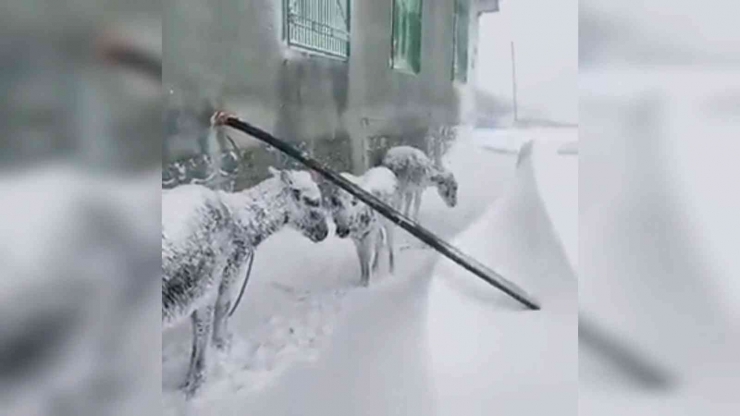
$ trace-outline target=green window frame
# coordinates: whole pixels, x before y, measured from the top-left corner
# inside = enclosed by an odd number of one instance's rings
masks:
[[[350,0],[284,0],[284,35],[288,45],[303,50],[342,60],[348,60],[350,53]]]
[[[453,53],[452,76],[453,80],[465,83],[468,78],[468,73],[469,59],[468,55],[469,49],[469,27],[470,21],[469,4],[468,0],[455,0],[454,5],[453,42]]]
[[[421,69],[422,8],[422,0],[393,0],[392,25],[391,67],[408,73],[418,74]]]

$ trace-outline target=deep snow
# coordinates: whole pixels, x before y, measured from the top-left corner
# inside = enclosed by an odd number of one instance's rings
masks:
[[[335,415],[459,414],[463,403],[469,406],[467,414],[488,414],[502,407],[502,399],[519,408],[531,401],[528,395],[548,392],[553,413],[575,411],[577,378],[576,310],[577,302],[576,282],[535,186],[535,169],[529,164],[515,172],[516,157],[479,150],[482,141],[494,146],[505,132],[476,131],[472,140],[459,140],[446,159],[460,184],[458,207],[447,208],[433,189],[426,191],[419,221],[448,240],[467,228],[463,234],[455,238],[454,243],[523,286],[545,303],[545,312],[523,312],[503,299],[494,288],[479,284],[475,277],[444,261],[432,250],[415,248],[399,252],[395,276],[381,273],[366,290],[358,288],[359,270],[352,243],[332,237],[317,245],[287,230],[265,241],[258,251],[248,289],[232,324],[236,337],[231,357],[222,356],[200,398],[187,405],[174,388],[185,374],[190,333],[185,327],[163,334],[163,372],[164,414],[231,415],[248,413],[277,415],[310,414]],[[399,229],[401,244],[419,245]]]

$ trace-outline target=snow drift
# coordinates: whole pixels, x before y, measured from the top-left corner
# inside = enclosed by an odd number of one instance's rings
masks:
[[[477,222],[454,240],[454,244],[527,290],[542,302],[543,308],[540,312],[523,311],[504,295],[448,261],[443,259],[435,269],[429,292],[425,326],[431,365],[437,396],[437,415],[484,415],[495,414],[540,415],[545,408],[550,415],[575,414],[578,394],[577,385],[578,352],[577,335],[577,283],[559,234],[553,226],[550,212],[542,198],[540,175],[537,171],[548,158],[559,156],[545,144],[537,143],[532,150],[522,156],[515,181],[507,195]],[[577,180],[577,170],[567,178]]]

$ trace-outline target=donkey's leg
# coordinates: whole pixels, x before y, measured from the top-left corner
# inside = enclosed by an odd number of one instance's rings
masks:
[[[211,335],[214,308],[212,304],[199,309],[192,313],[191,318],[193,329],[193,347],[189,369],[186,381],[183,387],[187,398],[192,398],[203,384],[206,378],[207,363],[206,358],[207,348]]]
[[[395,269],[394,260],[395,255],[394,238],[394,226],[391,222],[386,220],[384,223],[384,232],[385,230],[387,248],[389,256],[389,269],[391,274],[393,274]]]
[[[392,200],[390,201],[390,205],[395,209],[402,212],[402,208],[404,195],[400,188],[396,188],[396,191],[394,195]]]
[[[379,260],[381,251],[383,246],[383,242],[385,238],[385,231],[383,227],[382,223],[376,223],[377,230],[373,232],[374,236],[374,240],[372,255],[372,269],[375,274],[379,266]]]
[[[220,351],[228,351],[231,344],[232,337],[227,325],[228,319],[228,315],[231,309],[232,303],[231,291],[230,290],[231,285],[223,285],[219,289],[218,297],[215,305],[212,336],[213,345]]]
[[[366,288],[369,284],[370,276],[370,249],[369,238],[366,237],[360,240],[354,240],[357,251],[358,257],[360,263],[361,275],[361,285]]]
[[[238,278],[249,279],[243,267],[245,260],[251,253],[244,249],[239,249],[234,254],[231,261],[224,271],[222,281],[219,287],[218,295],[215,307],[212,340],[215,347],[221,351],[228,351],[231,345],[232,335],[228,329],[228,324],[229,314],[232,308],[233,303],[234,287],[237,282],[245,282]]]
[[[192,312],[190,317],[191,321],[191,328],[192,332],[191,337],[191,353],[187,375],[186,375],[185,379],[180,386],[181,389],[186,389],[189,384],[193,370],[197,357],[198,349],[197,345],[199,340],[198,335],[198,326],[193,322],[195,321],[194,316],[196,312]]]
[[[412,192],[408,191],[404,191],[402,195],[402,199],[401,203],[403,207],[403,214],[408,217],[410,212],[411,200],[413,196]]]
[[[414,206],[413,217],[414,221],[418,221],[419,212],[420,208],[422,194],[422,190],[415,190],[413,196],[414,202]]]

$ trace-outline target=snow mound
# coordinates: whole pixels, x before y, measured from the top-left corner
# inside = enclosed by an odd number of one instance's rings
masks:
[[[579,177],[578,173],[579,163],[577,158],[563,156],[559,150],[563,148],[556,142],[545,142],[539,144],[540,151],[533,156],[533,169],[538,193],[541,197],[545,211],[562,246],[573,270],[577,272],[579,265],[579,241],[578,230],[579,196],[578,189]]]

